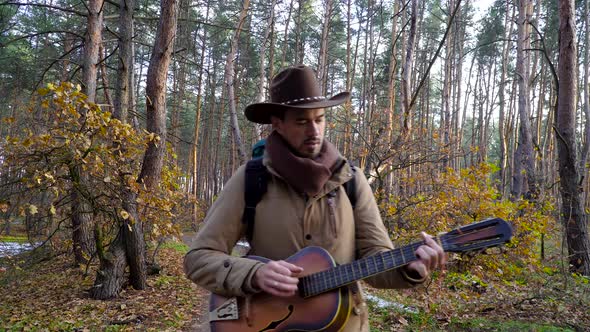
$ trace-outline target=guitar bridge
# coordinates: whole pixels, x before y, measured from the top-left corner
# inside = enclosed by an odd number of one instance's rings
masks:
[[[232,297],[212,311],[209,312],[209,322],[215,321],[237,320],[239,315],[238,314],[238,306],[236,297]]]

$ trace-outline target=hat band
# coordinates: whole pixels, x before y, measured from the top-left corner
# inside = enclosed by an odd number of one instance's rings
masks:
[[[284,105],[288,105],[299,102],[306,101],[323,100],[327,98],[323,96],[314,96],[312,97],[308,97],[291,100],[283,102],[279,103],[281,104]]]

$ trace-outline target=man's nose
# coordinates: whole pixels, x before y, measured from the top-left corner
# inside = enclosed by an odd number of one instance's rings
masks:
[[[319,135],[319,124],[314,121],[310,121],[307,126],[306,129],[306,135],[309,136],[314,136],[314,137]]]

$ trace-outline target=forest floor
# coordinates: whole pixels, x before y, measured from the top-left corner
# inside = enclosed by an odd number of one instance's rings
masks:
[[[185,278],[182,268],[182,259],[187,247],[183,244],[171,243],[161,248],[158,260],[162,267],[160,274],[148,277],[148,290],[136,291],[129,287],[124,289],[118,298],[106,301],[91,300],[88,295],[94,279],[95,270],[84,271],[73,265],[72,259],[60,256],[23,266],[14,259],[0,261],[0,313],[0,331],[191,331],[204,332],[206,324],[208,293]],[[413,290],[378,290],[367,287],[368,293],[374,296],[368,301],[372,326],[371,331],[590,331],[590,286],[587,278],[558,273],[553,269],[548,268],[513,281],[481,280],[473,277],[445,272],[426,285]]]

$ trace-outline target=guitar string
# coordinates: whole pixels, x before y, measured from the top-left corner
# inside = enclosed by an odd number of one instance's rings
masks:
[[[396,268],[412,261],[416,260],[415,251],[419,246],[425,243],[424,241],[418,241],[403,247],[394,249],[371,256],[349,263],[337,266],[329,270],[321,271],[302,278],[308,278],[310,286],[311,293],[316,294],[344,285],[348,284],[357,280],[355,273],[357,271],[360,275],[367,274],[366,276],[359,278],[360,279],[388,270]],[[470,235],[473,233],[453,234],[449,232],[440,237],[444,247],[449,244],[447,242]],[[376,256],[380,256],[382,260],[385,258],[387,265],[394,264],[390,267],[386,268],[386,266],[380,267],[374,264],[372,268],[377,270],[372,272],[368,262]],[[316,283],[309,277],[320,279],[319,282],[327,285],[324,287],[315,287]],[[395,253],[398,252],[402,255],[401,264],[397,265]],[[344,273],[347,282],[338,282],[336,279]],[[350,266],[352,273],[352,280],[350,280],[350,276],[346,268]],[[368,274],[364,273],[361,264],[365,263],[365,271],[368,270]],[[501,239],[501,234],[495,234],[496,240]],[[406,255],[412,259],[408,261],[405,258]],[[488,238],[481,241],[495,240]],[[491,225],[488,227],[495,227],[495,225]],[[469,241],[471,242],[477,239]]]
[[[398,266],[395,252],[405,252],[407,257],[414,257],[414,250],[410,246],[402,248],[398,248],[358,260],[354,262],[337,266],[329,270],[319,272],[303,277],[308,279],[311,287],[311,293],[320,293],[332,288],[336,288],[338,284],[344,285],[357,280],[356,273],[363,278],[366,273],[362,271],[369,271],[368,276],[403,265],[408,262],[403,258]],[[387,264],[388,268],[384,265],[381,269],[378,265],[369,266],[369,260],[377,258],[375,256],[380,256],[382,260]],[[344,274],[340,279],[347,279],[343,282],[338,282],[336,279]],[[417,249],[419,243],[415,243]],[[361,267],[364,262],[365,268]],[[377,268],[376,272],[371,270]],[[349,267],[350,272],[346,271]],[[412,258],[412,261],[416,259]]]

